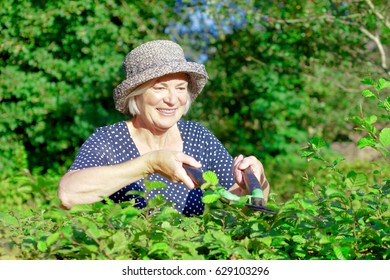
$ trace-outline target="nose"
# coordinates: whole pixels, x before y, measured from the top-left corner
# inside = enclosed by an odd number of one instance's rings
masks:
[[[174,88],[168,88],[167,93],[167,94],[164,98],[164,102],[165,102],[172,105],[177,103],[178,101],[178,94],[176,89]]]

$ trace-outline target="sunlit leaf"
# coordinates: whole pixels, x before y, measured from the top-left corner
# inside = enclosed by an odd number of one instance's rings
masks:
[[[354,210],[356,210],[360,209],[361,205],[361,201],[356,199],[352,201],[352,206]]]
[[[51,245],[59,239],[60,235],[60,233],[58,232],[51,234],[46,240],[47,245],[49,246]]]
[[[203,196],[202,198],[202,202],[206,204],[209,204],[214,202],[220,199],[221,195],[213,193],[214,194],[208,194]]]
[[[319,150],[320,149],[326,146],[326,143],[324,139],[319,137],[314,137],[311,141],[311,143],[313,147],[314,148]]]
[[[46,252],[48,248],[47,249],[47,245],[45,241],[39,240],[37,244],[37,246],[38,250],[42,252]]]
[[[362,80],[361,81],[362,84],[374,86],[375,84],[374,80],[370,78],[365,78]]]
[[[145,188],[148,192],[149,191],[157,189],[163,189],[167,188],[167,185],[164,183],[160,181],[155,181],[145,180]]]
[[[73,233],[73,230],[71,226],[67,225],[63,227],[61,231],[64,235],[64,236],[69,237],[71,237]]]
[[[271,236],[265,236],[267,237],[259,238],[258,240],[263,243],[268,247],[270,247],[273,239]]]
[[[95,238],[99,238],[100,236],[100,231],[96,224],[92,222],[88,222],[87,225],[88,226],[87,233],[91,235],[91,236]]]
[[[376,88],[379,91],[385,88],[386,88],[390,87],[390,82],[382,78],[378,80],[378,84]]]
[[[123,231],[118,231],[111,237],[114,243],[113,250],[114,251],[118,252],[121,251],[126,250],[127,247],[129,243],[128,244],[128,239],[125,235]]]
[[[213,172],[211,171],[207,171],[203,173],[203,177],[206,182],[212,185],[214,185],[214,186],[218,184],[218,179],[217,175]]]
[[[343,255],[343,251],[340,246],[336,246],[332,248],[334,249],[333,250],[337,259],[342,260],[346,260],[346,258],[344,254]]]
[[[306,239],[302,236],[300,235],[296,235],[292,237],[292,240],[297,243],[303,244],[306,243]]]
[[[167,243],[161,242],[157,242],[159,243],[155,243],[150,247],[149,252],[149,254],[152,254],[158,252],[164,252],[168,250],[169,250],[169,245]]]
[[[361,149],[365,148],[366,147],[371,147],[375,146],[376,142],[375,139],[364,137],[360,139],[359,139],[357,143],[358,148]]]
[[[314,152],[308,151],[305,151],[301,152],[301,157],[303,158],[308,157],[314,154]]]
[[[347,177],[346,182],[347,186],[350,188],[359,188],[363,187],[367,185],[368,181],[367,175],[366,175],[362,173],[358,173],[356,174],[352,174]]]
[[[369,124],[373,124],[377,121],[377,117],[376,115],[372,115],[370,116],[365,118],[366,122]]]
[[[379,137],[380,142],[385,146],[385,147],[390,146],[390,128],[385,128],[380,132]]]
[[[0,221],[6,225],[7,226],[17,226],[19,224],[17,219],[13,216],[12,215],[0,212]]]
[[[371,93],[373,92],[369,90],[365,90],[362,92],[362,96],[369,98],[370,97],[378,97],[373,93]]]

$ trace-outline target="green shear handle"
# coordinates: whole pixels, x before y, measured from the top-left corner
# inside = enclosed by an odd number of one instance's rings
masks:
[[[264,194],[262,190],[260,182],[257,179],[250,167],[249,167],[244,170],[244,181],[248,191],[251,195],[251,200],[250,204],[256,206],[264,206],[265,204],[264,198]]]

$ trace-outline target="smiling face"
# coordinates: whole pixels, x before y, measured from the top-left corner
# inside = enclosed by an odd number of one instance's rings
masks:
[[[167,130],[176,124],[178,120],[182,117],[186,110],[187,103],[190,98],[188,88],[188,76],[183,73],[176,73],[174,74],[170,74],[159,78],[141,95],[137,96],[135,100],[140,113],[136,117],[137,122],[143,126],[151,130]]]

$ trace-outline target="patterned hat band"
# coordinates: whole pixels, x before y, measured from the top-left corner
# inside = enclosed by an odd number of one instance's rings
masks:
[[[128,107],[126,103],[128,95],[142,84],[153,79],[161,77],[165,75],[176,73],[186,73],[189,77],[189,88],[192,94],[191,99],[194,100],[201,91],[207,82],[208,78],[204,65],[193,62],[188,62],[185,57],[183,50],[178,44],[168,40],[155,40],[143,44],[132,50],[126,57],[123,64],[123,67],[126,73],[126,79],[119,84],[113,91],[113,96],[115,104],[115,108],[122,113],[126,115],[130,115]]]

